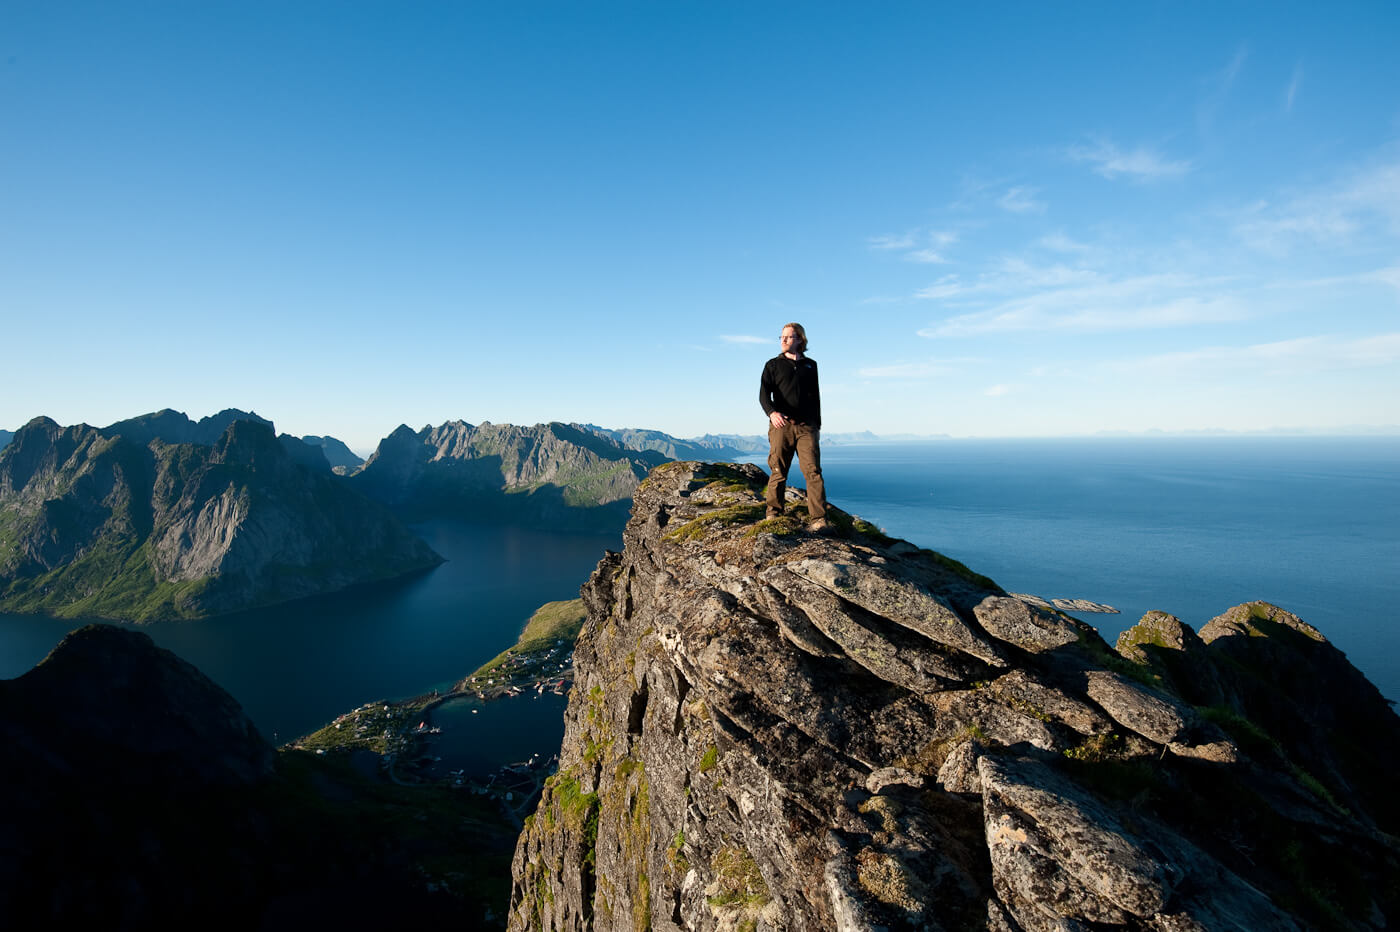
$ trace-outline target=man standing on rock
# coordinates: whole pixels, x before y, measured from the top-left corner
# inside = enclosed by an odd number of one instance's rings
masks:
[[[819,434],[821,419],[817,364],[805,356],[807,340],[804,328],[799,323],[788,323],[782,329],[780,339],[781,353],[765,363],[760,384],[760,404],[769,418],[770,453],[768,459],[770,474],[766,496],[766,515],[771,518],[781,515],[784,511],[787,476],[795,453],[807,486],[807,499],[811,531],[822,532],[830,526],[826,518],[827,505],[820,463]]]

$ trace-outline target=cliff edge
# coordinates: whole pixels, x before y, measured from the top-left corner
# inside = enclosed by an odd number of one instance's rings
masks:
[[[636,491],[623,554],[608,554],[583,590],[589,616],[578,642],[561,762],[515,850],[511,930],[837,930],[922,929],[1058,930],[1371,929],[1400,921],[1400,818],[1391,781],[1400,757],[1400,719],[1372,685],[1315,628],[1265,602],[1238,606],[1195,632],[1170,615],[1152,612],[1110,649],[1091,626],[1017,599],[962,565],[836,513],[837,534],[813,537],[790,518],[763,521],[761,469],[675,462],[655,469]]]

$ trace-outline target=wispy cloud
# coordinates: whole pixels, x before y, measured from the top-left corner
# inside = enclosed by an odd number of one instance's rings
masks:
[[[1212,346],[1189,351],[1168,353],[1122,362],[1120,367],[1137,371],[1150,371],[1157,375],[1183,376],[1228,367],[1230,372],[1286,371],[1291,375],[1332,370],[1390,366],[1400,362],[1400,332],[1348,339],[1327,335],[1307,337],[1242,346]]]
[[[1077,254],[1083,254],[1093,251],[1093,246],[1074,240],[1063,232],[1056,232],[1042,237],[1037,243],[1042,247],[1055,252]]]
[[[948,367],[930,363],[898,363],[890,365],[860,368],[857,373],[861,378],[876,379],[926,379],[948,374],[953,370]]]
[[[856,371],[860,377],[870,379],[895,379],[914,380],[944,377],[957,374],[966,370],[970,367],[978,367],[986,365],[986,359],[970,357],[950,357],[946,358],[933,358],[921,361],[909,362],[902,361],[885,365],[861,367]]]
[[[1202,82],[1203,88],[1203,95],[1197,107],[1197,125],[1202,134],[1208,134],[1212,128],[1218,113],[1224,106],[1238,77],[1242,72],[1249,53],[1248,45],[1241,45],[1223,68],[1206,76]]]
[[[943,253],[931,248],[927,248],[908,253],[903,257],[909,261],[927,264],[946,264],[950,261]]]
[[[751,335],[721,335],[720,340],[726,343],[743,345],[760,344],[766,344],[772,342],[769,338],[765,338]]]
[[[1400,264],[1377,270],[1371,273],[1366,277],[1371,280],[1381,282],[1394,288],[1400,291]]]
[[[999,207],[1007,211],[1015,213],[1036,213],[1043,212],[1046,208],[1046,204],[1035,197],[1039,189],[1027,186],[1015,186],[1008,189],[997,201]]]
[[[1284,112],[1291,114],[1298,94],[1302,86],[1303,74],[1302,66],[1298,63],[1294,69],[1290,80],[1284,92]]]
[[[1003,383],[990,386],[984,390],[983,394],[989,397],[1002,397],[1012,393],[1014,391],[1014,387],[1008,384]]]
[[[1378,223],[1386,228],[1381,232],[1390,237],[1400,236],[1400,158],[1371,165],[1345,177],[1328,187],[1299,194],[1278,203],[1258,201],[1238,211],[1234,225],[1235,234],[1247,245],[1266,253],[1283,254],[1296,247],[1344,243]]]
[[[1026,331],[1110,332],[1186,326],[1243,319],[1251,314],[1246,304],[1235,296],[1219,290],[1223,282],[1172,273],[1110,279],[1077,269],[1031,269],[1023,281],[1040,284],[981,310],[957,315],[917,332],[924,337],[954,337]]]
[[[956,274],[951,274],[942,277],[933,284],[916,293],[916,298],[937,300],[955,297],[966,293],[973,288],[963,285]]]
[[[915,234],[911,232],[900,234],[883,234],[868,238],[867,243],[871,249],[880,250],[904,250],[912,248],[915,243]]]
[[[907,261],[928,264],[945,264],[950,261],[945,254],[946,248],[957,242],[958,236],[954,231],[916,231],[899,234],[887,234],[871,237],[867,241],[871,249],[901,253],[901,258]]]
[[[972,282],[965,282],[956,274],[945,275],[934,283],[916,293],[916,297],[927,300],[945,300],[983,294],[1009,294],[1030,289],[1055,288],[1091,282],[1096,279],[1096,273],[1060,264],[1039,267],[1020,258],[1005,258],[992,270]]]
[[[1190,161],[1168,159],[1152,149],[1144,146],[1124,151],[1111,141],[1100,139],[1089,145],[1071,146],[1066,153],[1071,160],[1088,163],[1095,172],[1110,180],[1122,177],[1143,181],[1151,181],[1183,175],[1191,169]]]

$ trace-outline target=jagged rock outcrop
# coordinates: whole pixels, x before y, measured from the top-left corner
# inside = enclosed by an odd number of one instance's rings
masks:
[[[403,425],[382,441],[376,451],[349,480],[357,489],[410,517],[450,515],[473,519],[516,520],[568,527],[620,527],[626,516],[631,494],[650,468],[666,460],[660,453],[626,449],[607,438],[559,422],[525,427],[512,425],[454,421],[415,432]]]
[[[134,620],[205,616],[336,590],[353,584],[392,577],[435,565],[441,559],[385,508],[350,489],[331,473],[319,451],[295,442],[322,459],[318,469],[294,460],[266,421],[231,419],[213,445],[148,439],[150,424],[131,427],[136,439],[83,425],[64,428],[44,417],[27,424],[0,454],[0,606],[7,610]]]
[[[511,930],[1068,930],[1373,929],[1400,921],[1400,826],[1389,790],[1400,759],[1400,718],[1319,633],[1279,609],[1258,603],[1235,608],[1196,635],[1170,616],[1152,614],[1124,638],[1124,655],[1112,651],[1091,626],[1009,596],[985,576],[836,513],[836,535],[809,535],[791,518],[763,520],[762,473],[758,468],[676,463],[655,470],[635,494],[623,553],[606,556],[582,592],[590,614],[578,642],[561,764],[516,847]]]

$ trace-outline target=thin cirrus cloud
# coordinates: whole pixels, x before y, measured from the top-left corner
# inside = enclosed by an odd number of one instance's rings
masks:
[[[1287,371],[1291,375],[1312,372],[1392,366],[1400,361],[1400,331],[1350,339],[1327,335],[1312,336],[1243,346],[1212,346],[1193,350],[1161,354],[1119,363],[1123,368],[1136,372],[1150,371],[1159,375],[1181,375],[1226,371],[1237,375],[1243,372]]]
[[[859,377],[867,379],[925,379],[938,377],[950,374],[957,370],[956,366],[933,362],[923,362],[919,363],[899,363],[881,366],[858,368]]]
[[[870,237],[868,241],[869,248],[877,250],[905,250],[913,248],[915,244],[915,234],[911,232],[902,234],[886,234]]]
[[[1392,239],[1400,229],[1400,159],[1392,158],[1354,172],[1326,188],[1300,193],[1279,203],[1258,201],[1238,211],[1234,225],[1235,235],[1248,246],[1267,253],[1283,254],[1301,246],[1334,245],[1345,243],[1357,234],[1368,230]]]
[[[926,264],[946,264],[950,261],[945,254],[945,249],[958,241],[958,234],[948,231],[929,231],[925,233],[912,231],[902,234],[886,234],[868,238],[868,243],[871,249],[901,253],[899,257],[907,261]]]
[[[998,206],[1009,212],[1016,213],[1040,213],[1045,211],[1047,205],[1042,201],[1037,199],[1038,189],[1026,186],[1015,186],[1008,189],[997,201]]]
[[[1091,145],[1072,146],[1067,151],[1068,157],[1074,161],[1088,163],[1095,173],[1111,180],[1124,177],[1136,180],[1149,181],[1179,176],[1188,172],[1191,167],[1190,161],[1169,159],[1149,148],[1141,146],[1134,149],[1124,150],[1108,140],[1097,140]]]
[[[1094,247],[1075,240],[1061,231],[1042,236],[1037,245],[1054,252],[1076,254],[1086,254],[1092,252]]]
[[[1301,64],[1296,65],[1284,93],[1284,112],[1291,114],[1298,95],[1302,87],[1303,71]]]
[[[1030,289],[1056,288],[1072,285],[1087,285],[1098,281],[1098,275],[1092,271],[1074,268],[1061,264],[1037,266],[1018,258],[1002,259],[997,269],[970,282],[965,282],[956,274],[945,275],[929,286],[916,293],[917,298],[929,300],[943,300],[968,297],[980,294],[1012,294]]]
[[[723,342],[730,344],[743,345],[757,345],[771,343],[772,339],[751,335],[722,335],[718,338]]]
[[[1177,327],[1238,320],[1251,316],[1249,306],[1233,295],[1219,292],[1219,281],[1174,274],[1155,274],[1112,280],[1067,269],[1064,281],[1079,283],[1057,288],[1046,278],[1047,287],[1040,287],[1027,294],[1014,295],[987,308],[954,316],[918,331],[918,335],[929,338],[1029,331],[1108,332]]]

